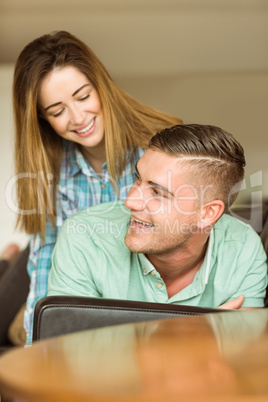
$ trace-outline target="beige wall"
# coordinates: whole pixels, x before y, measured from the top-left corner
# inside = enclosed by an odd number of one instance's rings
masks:
[[[261,197],[268,197],[268,164],[267,160],[268,144],[267,126],[268,90],[268,73],[221,73],[194,74],[160,77],[128,77],[117,79],[118,83],[133,95],[148,104],[177,115],[183,119],[184,123],[196,123],[217,125],[230,132],[240,141],[244,148],[247,162],[245,183],[236,204],[243,202],[250,198],[255,202]]]
[[[196,123],[217,125],[234,134],[244,147],[247,160],[246,175],[250,175],[261,169],[266,177],[263,186],[264,193],[268,196],[268,182],[267,178],[268,166],[267,158],[268,144],[267,126],[268,92],[268,73],[220,73],[210,73],[182,75],[167,77],[129,77],[117,79],[120,84],[133,95],[153,106],[180,116],[185,123]]]
[[[0,252],[5,245],[12,241],[16,241],[23,246],[26,242],[27,238],[24,234],[14,230],[15,226],[16,215],[10,208],[11,204],[15,204],[15,194],[13,190],[11,193],[12,199],[6,199],[7,192],[6,190],[8,185],[11,181],[14,174],[13,149],[14,149],[12,114],[11,94],[13,65],[0,65],[0,119],[1,123],[0,140],[0,147],[1,151],[0,162]]]
[[[128,92],[148,104],[179,116],[187,123],[197,123],[217,125],[234,134],[244,146],[247,162],[245,188],[241,194],[239,201],[259,192],[268,198],[268,168],[267,157],[268,141],[266,120],[268,100],[268,73],[220,73],[186,74],[167,76],[122,76],[113,78]],[[0,69],[0,115],[1,121],[0,144],[1,149],[0,172],[0,249],[6,244],[14,239],[24,246],[28,238],[18,231],[14,232],[16,213],[12,210],[16,206],[15,197],[11,184],[14,170],[13,163],[13,132],[11,98],[13,64],[1,64]]]

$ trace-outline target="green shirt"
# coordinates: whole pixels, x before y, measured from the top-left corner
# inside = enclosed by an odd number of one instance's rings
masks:
[[[266,256],[260,239],[256,232],[248,225],[228,215],[223,215],[215,225],[210,235],[209,242],[205,258],[192,283],[169,299],[164,281],[144,254],[132,253],[124,243],[124,239],[130,218],[130,211],[125,207],[123,201],[100,204],[79,213],[66,220],[61,231],[52,256],[52,267],[49,274],[48,295],[66,295],[107,298],[178,304],[208,307],[216,307],[242,294],[246,297],[242,307],[263,307],[267,281],[267,275]]]

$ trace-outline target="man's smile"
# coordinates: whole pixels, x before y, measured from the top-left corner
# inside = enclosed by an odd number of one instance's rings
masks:
[[[132,216],[131,219],[131,226],[144,227],[149,228],[154,227],[154,224],[147,222],[144,221],[136,218]]]

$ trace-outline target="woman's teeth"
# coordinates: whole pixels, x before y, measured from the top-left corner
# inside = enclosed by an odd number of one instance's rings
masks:
[[[152,227],[155,225],[141,221],[135,218],[133,218],[134,221],[147,227]]]
[[[77,133],[80,134],[84,133],[88,131],[93,127],[95,121],[95,117],[90,124],[85,128],[81,130],[76,130]]]

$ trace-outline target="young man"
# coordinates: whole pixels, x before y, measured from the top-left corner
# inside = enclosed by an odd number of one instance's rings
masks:
[[[48,295],[73,295],[181,304],[209,307],[243,308],[263,307],[267,278],[266,255],[259,237],[250,226],[224,213],[236,199],[244,174],[245,159],[243,149],[233,136],[218,127],[192,124],[175,126],[161,131],[151,139],[148,149],[136,165],[136,180],[129,192],[125,205],[121,202],[102,204],[82,212],[67,220],[61,232],[54,251],[49,279]]]

